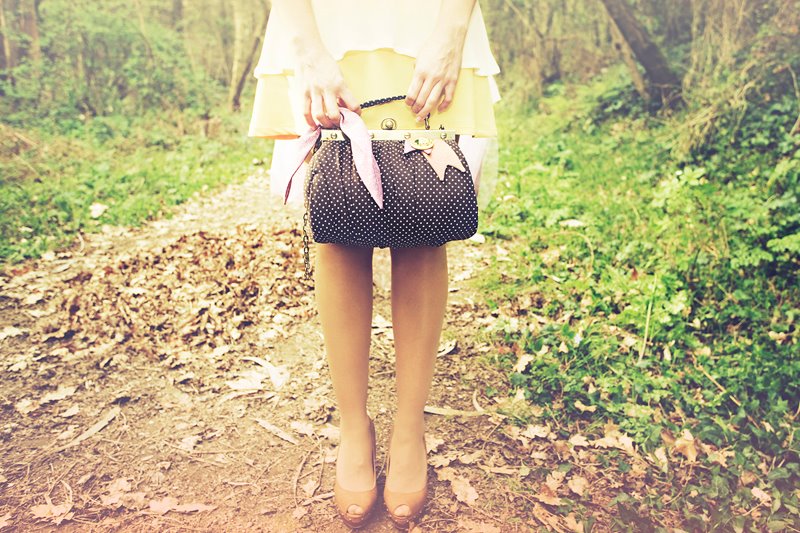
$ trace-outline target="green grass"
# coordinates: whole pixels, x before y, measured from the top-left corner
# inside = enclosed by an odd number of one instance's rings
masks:
[[[97,231],[104,224],[136,226],[149,219],[168,217],[172,208],[198,193],[210,192],[225,184],[240,181],[252,170],[252,161],[269,156],[270,144],[260,140],[246,138],[247,116],[243,113],[235,116],[225,115],[218,135],[211,139],[197,134],[179,135],[174,125],[153,117],[137,120],[121,117],[108,117],[95,119],[71,131],[58,133],[42,129],[22,132],[25,142],[19,140],[18,130],[5,129],[1,131],[0,168],[0,262],[15,263],[74,242],[76,233]],[[96,203],[108,206],[100,216],[92,216],[91,206]]]
[[[602,79],[578,90],[555,86],[526,115],[509,108],[499,108],[501,185],[480,229],[504,250],[479,281],[501,316],[492,335],[503,348],[499,361],[508,371],[509,383],[553,417],[568,424],[580,420],[596,428],[607,419],[613,420],[648,453],[664,445],[662,429],[678,435],[684,428],[713,449],[734,451],[726,469],[701,454],[701,467],[672,504],[694,529],[798,526],[798,513],[800,360],[798,255],[792,244],[798,225],[799,141],[787,138],[793,115],[781,112],[783,101],[758,109],[742,121],[744,132],[733,145],[725,135],[703,153],[677,155],[676,139],[691,110],[674,117],[658,118],[645,113],[617,69]],[[749,489],[738,484],[745,472],[757,473],[757,486],[772,495],[772,506],[754,518],[740,512],[759,504]],[[521,371],[513,368],[521,353],[532,358]],[[648,503],[657,514],[656,497]]]

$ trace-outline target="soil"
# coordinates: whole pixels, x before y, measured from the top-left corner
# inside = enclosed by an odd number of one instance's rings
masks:
[[[348,531],[338,518],[331,498],[338,433],[336,411],[313,300],[313,284],[303,276],[301,211],[274,201],[263,171],[212,196],[198,197],[180,207],[174,216],[136,228],[104,227],[101,233],[83,235],[74,248],[47,254],[41,259],[7,267],[0,280],[0,531]],[[557,513],[558,495],[570,494],[561,476],[542,497],[545,475],[570,454],[554,433],[526,430],[510,416],[498,414],[499,398],[508,396],[507,373],[493,361],[496,351],[484,330],[497,319],[475,287],[473,279],[487,264],[490,244],[468,241],[448,244],[451,284],[449,305],[427,417],[429,460],[429,500],[416,531],[579,531],[574,515]],[[393,410],[394,383],[388,253],[375,252],[375,305],[369,410],[377,422],[379,464],[383,464]],[[381,508],[364,531],[395,531]],[[604,478],[585,473],[602,493]],[[606,518],[601,506],[596,507],[596,529]]]

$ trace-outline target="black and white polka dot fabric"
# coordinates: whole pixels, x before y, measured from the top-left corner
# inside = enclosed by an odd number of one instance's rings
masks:
[[[373,152],[381,172],[385,208],[379,208],[356,172],[349,142],[323,140],[311,160],[305,186],[313,238],[317,243],[334,243],[354,246],[404,248],[423,246],[440,246],[447,242],[469,238],[477,232],[478,212],[474,184],[464,156],[455,141],[446,141],[453,149],[467,171],[463,172],[450,166],[446,169],[444,181],[439,179],[423,154],[417,150],[404,154],[404,141],[383,140],[372,142]]]

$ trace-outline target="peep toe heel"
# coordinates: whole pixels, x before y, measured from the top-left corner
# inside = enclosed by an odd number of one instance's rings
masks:
[[[384,486],[383,497],[384,505],[389,516],[395,526],[401,529],[407,529],[412,522],[416,521],[424,509],[427,498],[427,483],[428,479],[427,464],[427,449],[426,452],[426,463],[425,482],[420,490],[409,492],[398,492],[389,490],[387,486]],[[410,513],[406,516],[394,514],[398,507],[404,505],[408,506]],[[390,465],[390,457],[387,453],[386,464],[386,475],[388,476]]]
[[[373,485],[371,489],[364,491],[353,491],[343,488],[339,483],[337,478],[334,483],[334,499],[335,505],[340,516],[347,526],[353,529],[357,529],[363,527],[368,521],[377,501],[378,495],[375,470],[376,460],[376,441],[374,423],[370,418],[370,430],[372,442],[372,457]],[[362,509],[362,513],[355,515],[350,513],[349,508],[353,505],[357,505]]]

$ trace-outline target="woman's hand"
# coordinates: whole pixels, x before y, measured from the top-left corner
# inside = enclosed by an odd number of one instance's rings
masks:
[[[440,112],[446,110],[452,102],[461,67],[463,41],[443,39],[439,37],[429,40],[418,55],[412,80],[408,90],[405,102],[417,116],[417,121],[421,122],[437,105]]]
[[[464,44],[471,15],[475,4],[475,0],[443,0],[434,32],[417,55],[413,77],[405,100],[415,114],[418,122],[423,121],[438,104],[438,112],[445,111],[452,102],[461,67]]]
[[[340,116],[339,106],[344,107],[360,114],[360,106],[347,86],[336,62],[325,50],[321,49],[309,54],[299,60],[297,75],[303,86],[304,101],[303,105],[305,121],[313,128],[318,124],[325,128],[336,128],[340,121]]]

